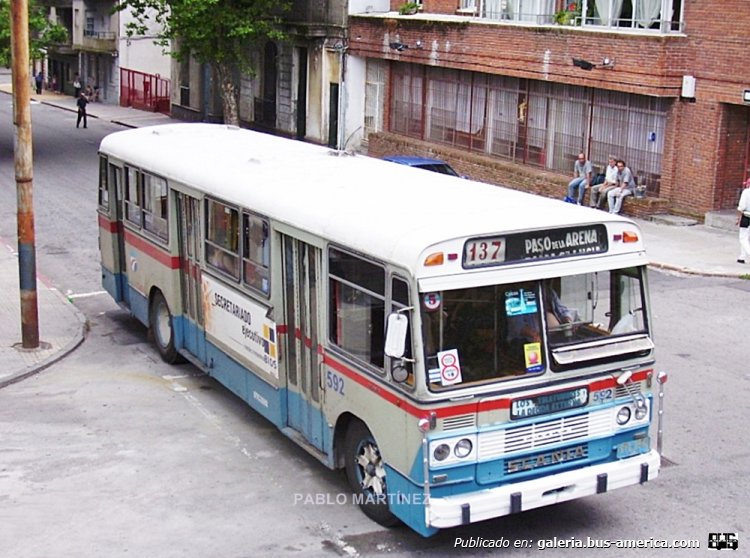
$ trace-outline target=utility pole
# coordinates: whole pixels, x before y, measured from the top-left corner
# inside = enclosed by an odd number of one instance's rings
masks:
[[[14,147],[15,174],[17,190],[17,217],[22,343],[23,349],[35,349],[39,347],[38,307],[37,298],[33,190],[32,138],[30,98],[28,0],[11,0],[11,48],[15,137]]]

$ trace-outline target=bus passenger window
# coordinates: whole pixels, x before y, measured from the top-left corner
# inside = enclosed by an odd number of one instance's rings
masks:
[[[209,266],[230,275],[235,279],[239,279],[239,213],[237,209],[209,199],[207,203],[206,244],[206,259]]]
[[[331,342],[348,353],[380,369],[384,368],[385,314],[385,269],[373,263],[331,247],[329,251],[329,300],[330,324],[329,337]]]
[[[100,157],[98,202],[101,209],[108,211],[109,208],[108,175],[107,176],[108,165],[106,157]]]
[[[404,359],[391,359],[391,372],[393,373],[394,367],[399,366],[405,367],[408,375],[404,383],[410,387],[414,386],[413,364],[409,360],[413,358],[412,346],[411,321],[411,315],[407,310],[406,314],[409,318],[409,326],[407,333],[405,346]],[[410,306],[409,301],[409,290],[407,282],[397,277],[392,278],[391,299],[391,312],[396,312],[404,309]]]
[[[256,216],[243,213],[243,279],[245,283],[267,295],[270,293],[270,285],[269,272],[270,256],[269,225],[267,221]]]
[[[141,200],[140,189],[140,173],[135,169],[131,167],[127,167],[126,177],[125,198],[125,213],[126,219],[140,227],[142,226],[142,217],[140,209]]]
[[[143,225],[146,230],[155,234],[164,240],[168,240],[167,199],[167,184],[164,179],[143,173],[143,212],[144,220]]]

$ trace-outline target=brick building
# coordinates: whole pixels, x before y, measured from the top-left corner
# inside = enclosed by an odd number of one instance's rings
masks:
[[[749,173],[750,69],[744,65],[742,30],[750,28],[750,1],[728,0],[720,4],[688,0],[456,0],[422,0],[418,13],[400,15],[401,1],[373,0],[357,13],[350,9],[342,116],[347,148],[362,146],[375,156],[396,152],[435,155],[448,159],[461,172],[475,178],[551,195],[559,195],[580,149],[601,169],[610,153],[625,159],[647,191],[652,212],[665,210],[700,217],[709,211],[735,207],[742,180]]]

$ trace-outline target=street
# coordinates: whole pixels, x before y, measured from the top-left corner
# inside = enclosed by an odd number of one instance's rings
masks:
[[[536,556],[544,546],[553,556],[577,556],[582,552],[565,541],[698,540],[702,548],[663,550],[667,556],[705,556],[709,532],[739,532],[740,548],[749,544],[747,533],[750,455],[741,437],[747,422],[749,369],[747,362],[747,309],[750,305],[750,280],[691,277],[652,272],[650,278],[657,344],[657,370],[667,370],[664,455],[669,461],[655,482],[441,533],[427,540],[403,527],[385,530],[365,517],[352,502],[344,475],[325,468],[225,389],[190,365],[168,366],[161,361],[141,325],[101,292],[96,212],[97,148],[101,138],[121,127],[91,118],[88,129],[75,129],[75,114],[43,105],[33,105],[37,271],[74,300],[91,327],[85,342],[66,358],[33,377],[0,390],[0,556],[252,557],[257,556]],[[16,230],[11,96],[0,94],[0,240],[15,244]],[[655,548],[623,549],[597,548],[597,556],[657,556]],[[508,549],[477,548],[481,541],[509,540]]]

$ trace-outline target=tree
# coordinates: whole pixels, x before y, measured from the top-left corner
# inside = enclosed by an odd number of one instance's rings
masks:
[[[166,48],[171,46],[170,55],[179,61],[191,56],[197,61],[214,67],[219,79],[225,124],[239,125],[238,102],[238,89],[233,76],[237,70],[250,75],[255,73],[252,57],[253,47],[268,39],[282,40],[284,35],[281,29],[281,15],[290,7],[290,0],[122,0],[117,10],[130,9],[134,20],[128,27],[128,34],[144,34],[149,21],[156,21],[161,27],[157,43]]]
[[[46,8],[37,5],[33,0],[29,0],[29,15],[30,59],[42,59],[46,50],[50,47],[67,42],[67,32],[64,27],[49,20]],[[0,0],[0,64],[8,68],[11,63],[11,37],[10,0]]]

